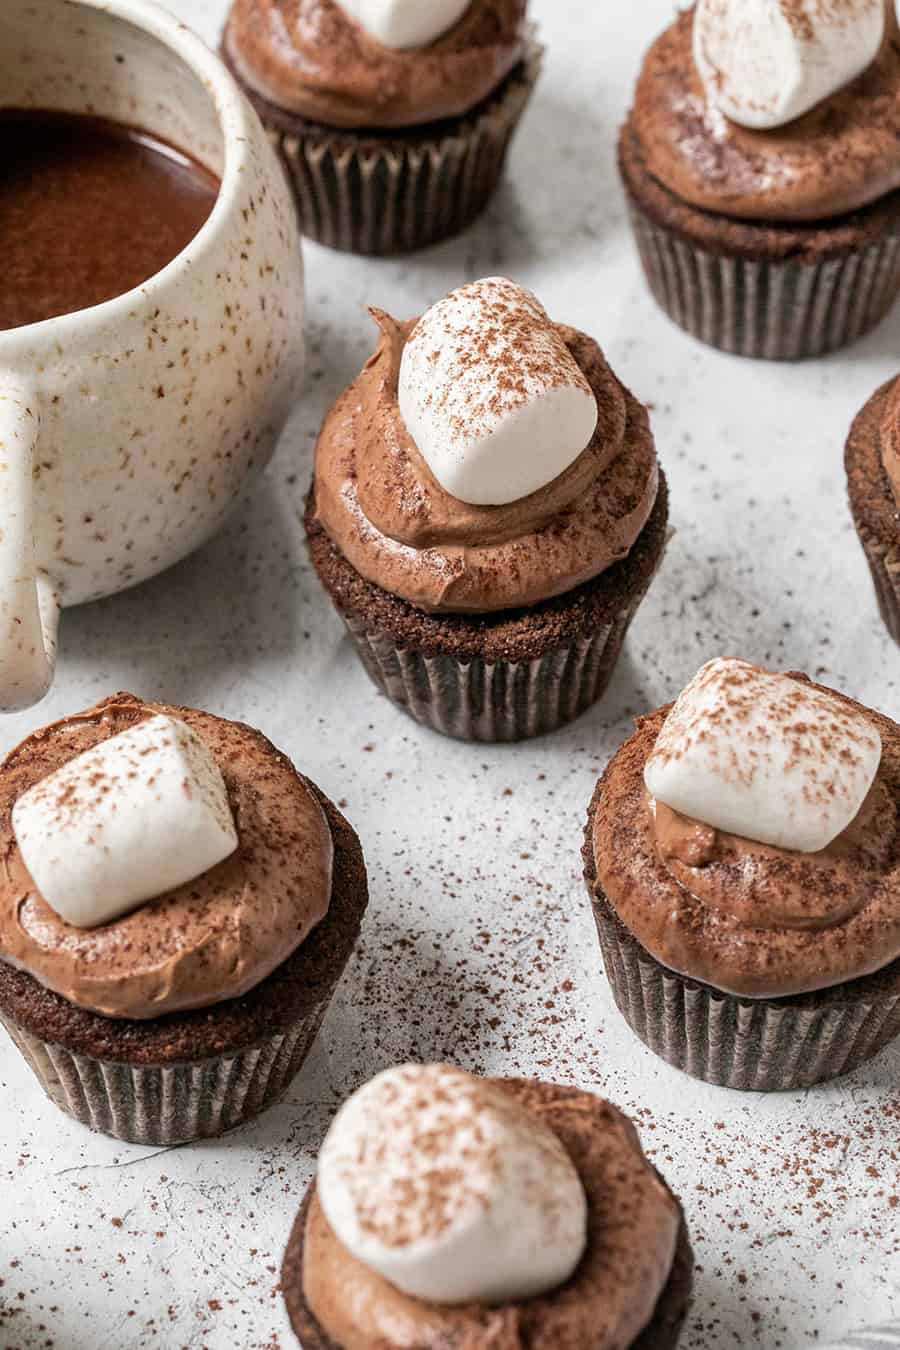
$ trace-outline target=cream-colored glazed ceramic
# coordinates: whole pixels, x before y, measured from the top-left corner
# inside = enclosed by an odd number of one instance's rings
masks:
[[[218,59],[180,22],[147,0],[0,0],[0,105],[91,112],[141,127],[183,148],[222,178],[221,192],[209,219],[186,250],[144,285],[100,306],[0,334],[0,708],[8,710],[38,701],[52,681],[59,607],[96,599],[144,580],[192,551],[218,528],[250,475],[266,464],[297,394],[303,359],[303,277],[299,235],[284,178],[257,118]]]

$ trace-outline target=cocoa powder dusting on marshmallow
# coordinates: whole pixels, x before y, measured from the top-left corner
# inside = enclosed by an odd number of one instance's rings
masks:
[[[815,38],[817,22],[835,25],[850,26],[859,16],[872,8],[876,0],[780,0],[780,6],[783,14],[797,38],[811,43]]]
[[[484,307],[479,322],[446,329],[446,342],[453,346],[452,376],[443,387],[434,389],[426,400],[428,406],[443,410],[451,399],[456,382],[474,368],[486,370],[480,398],[467,409],[466,414],[450,418],[454,436],[462,440],[483,435],[488,421],[507,411],[524,406],[534,388],[561,388],[573,385],[591,394],[591,387],[541,305],[534,297],[528,297],[528,304],[514,302],[506,286],[489,280],[473,284],[470,289],[477,290]],[[408,339],[408,346],[424,340],[417,326]],[[438,353],[433,353],[432,362],[437,361]]]
[[[399,1249],[446,1232],[460,1212],[472,1204],[487,1205],[489,1188],[502,1162],[480,1126],[478,1104],[480,1086],[460,1075],[448,1082],[431,1066],[410,1066],[399,1075],[405,1090],[399,1092],[391,1081],[376,1085],[377,1099],[371,1109],[379,1114],[379,1128],[360,1141],[356,1153],[341,1160],[342,1179],[352,1194],[359,1228],[392,1248]],[[403,1171],[391,1167],[387,1140],[391,1140],[390,1153]],[[440,1163],[450,1155],[454,1160],[452,1166]],[[404,1145],[398,1159],[397,1144],[401,1139]],[[373,1170],[380,1180],[372,1186]]]
[[[768,673],[746,663],[735,663],[726,672],[717,664],[701,672],[694,683],[697,690],[718,689],[718,705],[685,721],[679,744],[657,744],[653,754],[666,763],[681,759],[694,743],[704,743],[714,759],[716,776],[724,783],[740,782],[749,787],[772,759],[771,745],[776,741],[787,751],[786,769],[805,771],[804,800],[814,807],[821,806],[843,791],[842,780],[826,767],[836,745],[841,747],[836,757],[844,772],[857,764],[862,754],[876,742],[876,728],[867,729],[859,713],[836,697],[813,688],[805,676],[797,672],[788,673],[796,687],[787,684],[771,704],[767,726],[757,729],[751,753],[740,757],[729,743],[729,730],[751,728],[760,692],[760,678]]]

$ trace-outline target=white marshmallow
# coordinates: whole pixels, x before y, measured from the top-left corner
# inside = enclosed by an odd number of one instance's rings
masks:
[[[338,0],[340,7],[362,26],[371,37],[384,46],[396,49],[409,49],[427,46],[453,27],[469,8],[472,0]]]
[[[528,291],[505,278],[489,278],[462,287],[428,310],[413,330],[402,355],[398,392],[399,410],[424,460],[441,486],[456,498],[475,505],[502,505],[521,499],[555,479],[576,460],[592,439],[598,420],[597,403],[590,386],[538,300]]]
[[[873,721],[833,696],[808,684],[732,659],[717,659],[704,666],[679,697],[664,724],[645,767],[645,784],[650,795],[678,812],[720,830],[762,843],[805,853],[817,852],[832,842],[855,818],[873,783],[881,758],[881,737]]]
[[[489,1304],[535,1296],[561,1286],[574,1271],[586,1245],[587,1201],[577,1171],[557,1136],[500,1088],[447,1065],[406,1065],[383,1072],[351,1096],[337,1114],[320,1152],[317,1188],[322,1210],[339,1241],[356,1258],[409,1295],[442,1304],[476,1301]]]
[[[221,773],[204,742],[181,721],[157,715],[77,756],[23,794],[13,806],[12,825],[23,860],[44,900],[67,922],[82,929],[107,923],[150,899],[194,879],[233,853],[239,841]]]
[[[743,126],[756,129],[772,129],[787,124],[851,82],[875,60],[885,34],[886,0],[847,0],[823,5],[822,0],[765,0],[698,0],[694,15],[694,59],[711,101],[726,117]]]

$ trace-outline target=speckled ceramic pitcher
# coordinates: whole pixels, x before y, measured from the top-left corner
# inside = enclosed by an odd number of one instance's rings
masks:
[[[142,128],[187,151],[222,179],[212,215],[188,247],[147,283],[101,306],[0,333],[0,706],[9,711],[39,700],[52,682],[59,609],[124,589],[155,574],[193,550],[219,527],[249,475],[266,464],[296,396],[302,365],[303,278],[299,238],[288,191],[260,123],[218,59],[178,20],[144,0],[3,0],[0,4],[0,105],[90,112]]]

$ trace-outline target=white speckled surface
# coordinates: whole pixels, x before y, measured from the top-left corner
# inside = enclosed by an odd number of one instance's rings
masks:
[[[405,263],[370,263],[308,249],[311,370],[299,412],[266,479],[219,539],[143,589],[64,615],[58,685],[41,710],[0,721],[3,750],[39,721],[72,711],[119,687],[257,723],[337,800],[364,837],[373,897],[363,937],[311,1057],[285,1102],[255,1124],[216,1142],[156,1152],[93,1136],[46,1105],[13,1047],[0,1044],[0,1177],[0,1346],[89,1350],[129,1347],[288,1347],[293,1344],[278,1292],[279,1256],[333,1108],[365,1076],[400,1057],[446,1057],[489,1072],[537,1073],[601,1090],[640,1118],[645,1144],[685,1201],[700,1267],[686,1350],[803,1348],[859,1324],[900,1316],[900,1048],[840,1084],[794,1096],[752,1098],[694,1084],[652,1058],[619,1021],[604,985],[578,857],[584,812],[598,771],[628,730],[630,715],[669,698],[707,657],[724,652],[809,671],[898,716],[900,656],[883,633],[844,499],[841,449],[851,415],[896,367],[900,312],[854,350],[795,369],[745,363],[702,350],[656,314],[638,276],[614,174],[612,144],[644,46],[673,10],[671,0],[589,5],[532,0],[550,50],[545,78],[516,147],[507,184],[486,219],[466,237]],[[534,287],[553,314],[597,334],[623,379],[651,405],[661,458],[670,476],[676,534],[664,571],[639,614],[607,702],[563,734],[513,750],[457,745],[421,730],[374,694],[308,568],[299,520],[316,428],[329,401],[354,374],[370,348],[367,301],[410,315],[464,279],[500,270]],[[214,40],[224,0],[182,0],[176,9]]]

